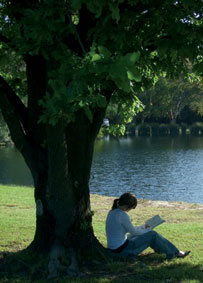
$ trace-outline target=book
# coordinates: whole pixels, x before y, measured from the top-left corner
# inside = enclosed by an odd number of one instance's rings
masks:
[[[161,224],[165,222],[166,221],[159,216],[160,215],[156,215],[146,221],[145,224],[145,225],[147,224],[151,229],[152,227],[152,229]]]
[[[142,229],[146,229],[146,225],[150,226],[148,227],[152,229],[161,224],[165,222],[166,221],[159,216],[160,215],[156,215],[146,221],[145,224],[144,224],[140,226],[136,226],[135,228]],[[127,238],[128,240],[132,240],[133,238],[138,236],[139,235],[129,234],[128,233]]]

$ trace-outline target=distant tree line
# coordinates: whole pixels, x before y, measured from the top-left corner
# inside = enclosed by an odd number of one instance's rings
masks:
[[[136,106],[136,112],[132,113],[129,113],[129,108],[124,105],[115,103],[110,104],[107,110],[106,115],[110,123],[110,128],[107,132],[115,135],[124,134],[126,130],[144,123],[159,124],[168,124],[172,125],[177,124],[190,126],[196,123],[203,124],[203,97],[202,82],[197,77],[191,78],[167,79],[162,76],[152,88],[137,95],[140,101],[140,107]]]
[[[144,110],[137,115],[135,120],[138,122],[147,122],[170,123],[172,124],[177,123],[184,123],[191,124],[198,121],[203,121],[203,98],[202,83],[198,81],[191,81],[187,79],[179,78],[178,80],[166,79],[162,77],[158,81],[151,89],[147,91],[142,93],[138,96],[144,105]]]
[[[198,122],[203,123],[203,93],[202,82],[197,80],[192,81],[187,79],[181,78],[174,80],[161,77],[153,87],[148,90],[138,94],[138,97],[140,101],[140,105],[135,104],[135,110],[127,105],[128,104],[111,103],[107,109],[106,116],[109,120],[110,126],[109,132],[114,135],[122,135],[137,125],[145,123],[172,124],[186,124],[190,126]],[[11,141],[6,123],[4,121],[0,112],[0,144],[10,143]],[[161,128],[162,133],[167,133],[166,127],[162,125]],[[147,126],[143,126],[142,129],[145,129],[148,133]],[[107,132],[107,130],[102,130],[102,134]]]

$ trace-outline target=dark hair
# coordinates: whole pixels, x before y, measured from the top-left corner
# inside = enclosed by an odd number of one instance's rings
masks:
[[[129,192],[125,192],[127,193],[122,194],[119,199],[114,199],[113,206],[112,205],[112,210],[118,208],[120,206],[124,206],[124,205],[128,207],[130,209],[137,206],[137,200],[136,196]]]

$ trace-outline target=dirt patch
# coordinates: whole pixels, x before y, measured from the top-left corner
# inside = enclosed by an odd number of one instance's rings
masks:
[[[203,210],[203,205],[191,203],[181,202],[176,202],[160,201],[156,201],[144,200],[143,204],[142,202],[139,204],[146,206],[161,207],[165,207],[179,209],[189,209],[194,210],[198,209]]]
[[[203,210],[203,205],[199,204],[182,202],[178,202],[160,201],[161,200],[155,201],[143,199],[138,199],[138,204],[140,208],[143,207],[164,207],[178,209],[197,210],[197,209],[202,210]],[[115,198],[116,197],[111,197],[99,195],[91,195],[91,203],[95,206],[93,207],[97,207],[101,209],[110,209],[113,203],[113,201]]]

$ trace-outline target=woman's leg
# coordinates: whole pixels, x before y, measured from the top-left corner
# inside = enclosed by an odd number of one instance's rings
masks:
[[[150,247],[156,251],[154,252],[161,253],[165,253],[168,260],[179,254],[179,250],[170,242],[162,236],[156,232],[154,231],[150,231],[142,235],[135,237],[130,240],[126,248],[121,252],[123,255],[136,256],[142,252],[144,250],[149,247]]]

